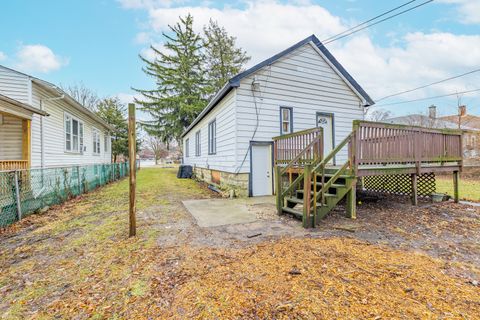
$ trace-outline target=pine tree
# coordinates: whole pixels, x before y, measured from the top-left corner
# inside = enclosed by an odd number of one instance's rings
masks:
[[[161,33],[165,39],[164,49],[160,50],[151,45],[156,57],[153,62],[141,56],[141,60],[147,65],[142,69],[146,74],[154,78],[156,83],[156,88],[152,90],[146,90],[134,89],[142,95],[142,99],[136,99],[136,103],[140,104],[140,109],[146,112],[151,116],[151,120],[143,122],[142,126],[148,134],[161,138],[163,142],[168,143],[173,139],[180,143],[181,134],[200,112],[206,104],[206,95],[205,74],[202,67],[203,57],[202,53],[203,43],[201,36],[193,31],[193,18],[190,13],[173,26],[169,26],[171,34]]]
[[[97,115],[101,117],[106,122],[116,129],[111,133],[112,139],[111,145],[112,159],[115,163],[116,162],[118,155],[128,155],[128,125],[125,114],[126,110],[125,106],[116,98],[106,98],[101,100],[97,105]]]
[[[205,37],[204,41],[205,51],[205,69],[207,73],[208,87],[207,91],[210,96],[214,94],[221,89],[224,84],[232,77],[241,71],[243,67],[250,59],[250,58],[242,48],[236,47],[236,38],[228,35],[228,34],[224,27],[219,26],[217,22],[211,19],[208,25],[204,27],[204,31]]]

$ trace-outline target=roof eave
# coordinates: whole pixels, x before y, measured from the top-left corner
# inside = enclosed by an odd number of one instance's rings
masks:
[[[207,105],[202,111],[192,122],[185,130],[182,134],[181,137],[182,138],[196,126],[217,104],[220,101],[229,93],[231,89],[239,86],[239,82],[232,81],[230,80],[224,85],[210,101]]]
[[[41,79],[36,78],[32,78],[32,82],[37,84],[43,88],[53,93],[57,92],[63,95],[65,100],[79,111],[85,114],[94,120],[102,124],[106,128],[111,131],[115,131],[115,128],[106,122],[100,117],[82,105],[62,89],[51,83]]]

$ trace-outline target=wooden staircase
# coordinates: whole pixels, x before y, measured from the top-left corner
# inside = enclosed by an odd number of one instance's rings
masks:
[[[355,209],[356,177],[353,165],[352,139],[354,131],[339,144],[326,157],[322,158],[322,133],[321,128],[317,128],[317,135],[307,140],[306,145],[302,150],[296,146],[295,150],[301,150],[289,161],[280,166],[276,166],[277,209],[279,214],[291,214],[296,217],[302,219],[304,227],[313,227],[334,208],[343,198],[347,197],[347,216],[355,219]],[[348,147],[349,153],[348,160],[340,167],[328,166],[343,147]],[[284,179],[287,175],[288,179],[286,186]],[[299,138],[300,142],[306,140]],[[299,131],[300,135],[305,134]],[[296,137],[292,136],[287,139]]]
[[[355,188],[356,180],[354,176],[348,173],[338,176],[335,183],[331,182],[332,179],[339,170],[340,169],[325,169],[326,173],[324,176],[325,180],[322,184],[320,175],[312,175],[312,180],[310,194],[312,205],[317,207],[312,208],[312,213],[310,216],[311,221],[305,221],[305,225],[314,226],[332,210],[336,207],[338,203],[350,193]],[[282,213],[290,214],[300,219],[303,219],[304,211],[305,190],[302,188],[295,190],[292,196],[287,196],[285,199],[285,206],[282,207]],[[324,200],[321,199],[321,192],[324,185],[327,192],[323,193]],[[314,201],[316,194],[317,196],[316,202]],[[351,214],[347,215],[352,218]]]
[[[357,179],[361,177],[389,175],[410,175],[412,203],[417,204],[417,179],[420,174],[432,172],[453,172],[455,201],[458,201],[458,185],[459,173],[462,168],[462,131],[447,129],[437,129],[355,120],[352,127],[352,132],[327,155],[323,157],[323,132],[321,128],[315,128],[273,138],[274,142],[275,181],[276,203],[278,214],[290,214],[302,219],[304,227],[315,227],[342,199],[346,197],[346,216],[352,218],[356,218],[356,191]],[[343,157],[348,153],[344,163],[340,165],[331,164]],[[340,153],[341,149],[347,151]]]

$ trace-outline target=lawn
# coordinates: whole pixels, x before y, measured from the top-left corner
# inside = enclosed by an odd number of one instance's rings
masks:
[[[460,195],[460,199],[474,201],[480,201],[480,179],[466,178],[464,179],[460,179],[459,191]],[[436,184],[437,192],[449,194],[451,196],[453,196],[453,178],[444,176],[436,176]]]
[[[174,169],[143,168],[138,172],[138,238],[128,239],[128,184],[126,180],[109,185],[39,215],[33,215],[0,234],[0,314],[2,319],[296,319],[368,318],[372,319],[407,318],[473,318],[480,313],[480,289],[451,271],[452,265],[478,277],[477,267],[352,239],[351,232],[346,237],[327,235],[319,239],[311,236],[298,238],[266,238],[262,241],[230,246],[227,233],[222,241],[212,241],[216,231],[198,228],[180,200],[215,196],[209,190],[191,180],[176,180]],[[478,218],[476,214],[466,221],[478,231]]]

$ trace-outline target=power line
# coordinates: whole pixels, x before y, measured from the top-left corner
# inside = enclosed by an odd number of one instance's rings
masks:
[[[378,105],[373,105],[376,107],[388,106],[393,105],[409,103],[414,102],[427,100],[445,97],[457,95],[462,94],[470,93],[480,91],[480,87],[479,89],[475,89],[466,91],[459,92],[448,94],[435,96],[417,99],[406,101],[397,102],[384,104]]]
[[[344,34],[340,36],[334,36],[333,39],[323,42],[324,45],[341,39],[370,27],[380,23],[386,21],[395,17],[413,10],[434,1],[435,0],[429,0],[414,6],[402,11],[375,22],[367,25],[359,29],[354,30],[348,33]]]
[[[408,93],[434,85],[458,78],[475,73],[480,71],[480,68],[459,75],[450,77],[445,79],[434,82],[424,85],[411,89],[388,95],[376,100],[376,102],[378,102],[386,99],[392,97]]]
[[[418,1],[416,0],[411,0],[401,5],[387,11],[372,18],[361,23],[342,32],[338,34],[332,36],[323,40],[322,42],[324,41],[328,41],[334,38],[342,35],[348,32],[366,24],[375,20],[390,13],[399,9],[413,2]]]

